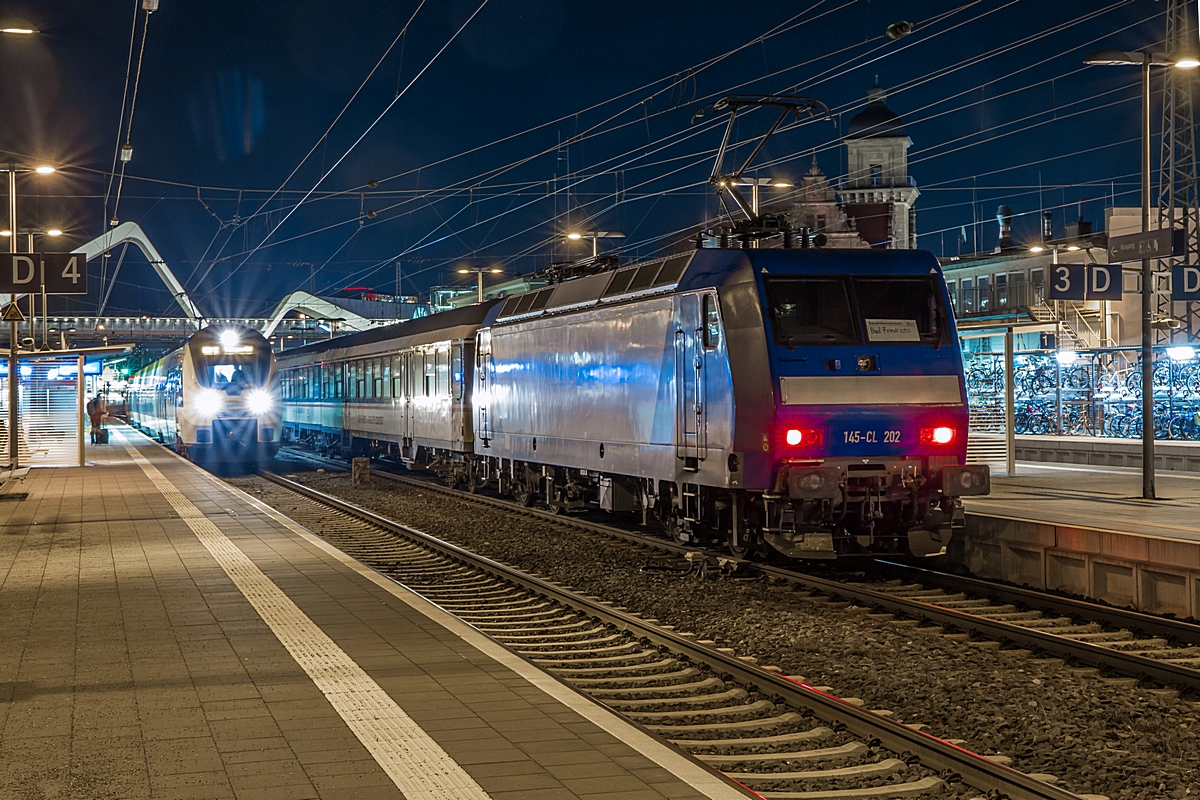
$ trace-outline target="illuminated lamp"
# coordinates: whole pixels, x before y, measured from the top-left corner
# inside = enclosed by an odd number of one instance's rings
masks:
[[[941,426],[932,428],[921,428],[919,440],[921,444],[928,444],[945,445],[953,443],[956,433],[955,429],[950,427]]]

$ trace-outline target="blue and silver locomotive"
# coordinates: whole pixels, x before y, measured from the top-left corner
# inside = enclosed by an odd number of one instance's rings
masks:
[[[725,541],[736,554],[761,554],[771,549],[795,558],[826,558],[853,553],[939,553],[962,520],[960,497],[989,491],[988,468],[964,464],[968,418],[961,355],[940,270],[933,256],[922,251],[756,250],[705,249],[560,283],[493,302],[281,354],[285,437],[359,453],[388,457],[476,488],[488,485],[520,500],[566,511],[594,508],[652,514],[680,541]],[[331,408],[320,420],[312,418],[314,405]]]

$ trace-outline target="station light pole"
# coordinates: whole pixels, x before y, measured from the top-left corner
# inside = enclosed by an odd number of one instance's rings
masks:
[[[497,267],[475,266],[462,266],[456,270],[460,274],[469,274],[473,272],[477,273],[478,299],[478,303],[482,304],[485,298],[484,289],[484,273],[500,274],[503,271]]]
[[[1178,54],[1173,58],[1164,54],[1144,52],[1129,52],[1108,49],[1095,52],[1085,60],[1084,64],[1108,66],[1141,66],[1142,72],[1141,90],[1142,120],[1142,233],[1149,233],[1151,149],[1150,79],[1152,66],[1172,66],[1183,69],[1193,69],[1200,65],[1200,61],[1194,53]],[[1153,279],[1152,262],[1148,258],[1142,260],[1141,272],[1142,442],[1143,499],[1155,499],[1155,466],[1154,462],[1155,440],[1153,387]]]
[[[591,240],[592,244],[592,259],[598,258],[598,242],[602,239],[625,239],[625,234],[618,231],[593,231],[581,232],[575,231],[566,234],[566,239],[570,241]]]
[[[9,462],[11,471],[19,467],[18,407],[19,398],[18,375],[18,335],[17,322],[13,321],[10,325],[10,349],[8,363],[8,390]],[[16,174],[32,172],[42,175],[52,174],[56,171],[54,167],[44,165],[33,168],[22,168],[12,164],[1,171],[7,172],[9,201],[9,232],[18,231],[17,220]],[[17,253],[17,236],[9,235],[10,253]],[[16,294],[11,294],[9,304],[16,306]]]

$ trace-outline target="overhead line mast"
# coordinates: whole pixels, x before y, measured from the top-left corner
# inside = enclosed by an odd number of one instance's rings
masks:
[[[1200,197],[1197,186],[1197,172],[1192,90],[1195,78],[1191,70],[1164,69],[1162,141],[1158,200],[1161,227],[1176,227],[1185,230],[1186,252],[1183,263],[1191,265],[1200,264]],[[1194,3],[1189,0],[1168,0],[1166,16],[1166,36],[1167,54],[1196,51],[1198,40],[1197,21],[1192,10]],[[1185,325],[1176,333],[1159,332],[1159,339],[1181,335],[1192,341],[1200,340],[1200,302],[1186,302]],[[1157,314],[1160,319],[1173,316],[1170,294],[1157,294]]]

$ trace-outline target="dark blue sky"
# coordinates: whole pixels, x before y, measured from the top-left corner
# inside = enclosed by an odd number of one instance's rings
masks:
[[[1152,0],[807,1],[776,3],[491,0],[437,60],[430,62],[481,0],[429,0],[325,141],[320,138],[416,10],[420,1],[163,0],[150,19],[132,132],[134,158],[128,166],[117,216],[140,223],[207,314],[259,314],[290,289],[365,285],[391,293],[399,258],[408,294],[457,277],[451,268],[462,259],[503,263],[508,273],[530,271],[575,252],[559,241],[568,226],[624,231],[629,258],[670,252],[719,208],[704,182],[720,135],[710,115],[693,124],[695,108],[730,91],[811,94],[839,113],[838,124],[814,123],[777,135],[764,155],[773,173],[799,179],[816,151],[823,170],[835,178],[845,166],[839,136],[878,75],[913,141],[910,171],[923,191],[918,206],[919,244],[941,255],[958,253],[961,225],[971,226],[974,192],[982,245],[994,242],[996,204],[1006,201],[1018,214],[1016,236],[1034,236],[1039,208],[1053,209],[1059,226],[1083,199],[1087,218],[1102,222],[1104,205],[1137,203],[1138,70],[1082,67],[1082,59],[1099,47],[1151,48],[1163,37],[1165,3]],[[0,148],[18,163],[45,159],[65,166],[56,177],[21,179],[21,227],[64,227],[78,244],[101,233],[114,203],[102,204],[115,145],[135,8],[141,38],[140,0],[27,2],[0,3],[0,21],[28,20],[42,32],[34,40],[0,37]],[[122,267],[110,307],[145,313],[176,313],[140,255]],[[278,224],[415,77],[415,82],[285,223]],[[917,23],[912,35],[891,43],[883,31],[899,19]],[[318,140],[322,142],[278,195],[268,200]],[[738,131],[748,137],[759,121],[749,116]],[[99,262],[92,262],[92,283],[99,287]],[[785,23],[788,30],[754,42]]]

